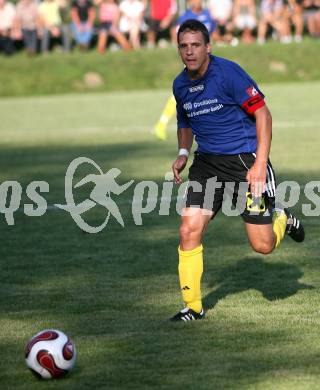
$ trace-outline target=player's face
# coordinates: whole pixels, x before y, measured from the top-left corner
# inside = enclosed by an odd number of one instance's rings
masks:
[[[179,40],[178,44],[179,50],[180,55],[183,62],[186,66],[191,75],[202,76],[206,72],[209,62],[209,55],[211,47],[210,44],[206,44],[203,36],[201,32],[185,31],[179,35]]]

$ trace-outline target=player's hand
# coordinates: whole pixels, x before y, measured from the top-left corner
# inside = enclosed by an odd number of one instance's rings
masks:
[[[267,168],[266,163],[256,161],[252,167],[249,170],[246,176],[246,179],[250,187],[251,194],[255,197],[261,197],[264,192],[265,192],[266,178],[266,172]]]
[[[187,163],[187,156],[181,155],[183,156],[178,156],[177,158],[172,165],[172,170],[174,175],[174,179],[176,184],[181,184],[182,182],[182,180],[180,176],[180,172],[184,169]]]

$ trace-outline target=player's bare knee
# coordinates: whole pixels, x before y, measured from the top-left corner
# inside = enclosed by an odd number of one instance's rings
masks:
[[[196,225],[195,225],[188,223],[182,223],[180,227],[180,240],[183,242],[187,242],[196,239],[197,237],[201,237],[201,229]]]
[[[272,241],[261,241],[259,242],[251,243],[251,245],[254,251],[258,253],[264,254],[266,255],[271,253],[274,249],[274,242]]]

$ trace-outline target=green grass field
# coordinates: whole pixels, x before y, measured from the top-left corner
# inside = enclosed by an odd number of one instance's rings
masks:
[[[172,80],[181,69],[181,66],[176,49],[169,48],[157,50],[142,50],[134,51],[129,54],[125,52],[113,52],[107,51],[103,57],[94,50],[87,53],[83,53],[75,51],[68,54],[53,52],[46,56],[28,57],[23,52],[8,58],[1,58],[0,65],[0,96],[26,96],[76,93],[101,92],[155,89],[170,89],[172,85]],[[319,40],[307,38],[300,44],[283,45],[277,42],[271,42],[263,46],[255,44],[251,45],[240,44],[236,47],[217,47],[213,44],[213,53],[237,62],[244,67],[253,78],[265,83],[320,80],[320,68],[318,64],[320,60]],[[93,72],[101,81],[96,85],[86,83],[86,75]]]
[[[20,210],[14,214],[15,226],[8,226],[1,214],[0,299],[0,389],[147,389],[320,389],[319,288],[320,284],[319,217],[303,217],[307,235],[305,243],[299,245],[287,238],[279,250],[266,257],[252,252],[247,243],[241,219],[219,215],[209,228],[205,238],[205,272],[203,278],[203,294],[207,315],[206,320],[188,324],[171,324],[165,320],[181,308],[177,271],[177,254],[179,217],[174,211],[174,201],[170,216],[158,216],[159,208],[143,217],[143,226],[133,224],[131,209],[132,189],[119,196],[119,205],[125,221],[125,229],[112,219],[100,234],[84,234],[66,212],[50,208],[43,217],[26,217],[22,211],[23,203],[30,203],[25,196],[26,187],[32,180],[47,180],[51,191],[44,195],[50,205],[64,202],[64,175],[69,164],[75,157],[84,156],[92,159],[106,171],[115,166],[122,170],[119,182],[153,180],[161,186],[176,154],[174,122],[169,127],[170,136],[167,142],[159,142],[149,133],[168,95],[166,91],[139,92],[0,99],[1,181],[18,180],[24,189]],[[274,118],[272,160],[278,174],[278,180],[297,180],[302,188],[300,200],[294,211],[301,217],[301,205],[308,202],[303,195],[303,186],[311,180],[319,180],[319,152],[320,138],[319,115],[320,82],[264,85],[264,90]],[[64,380],[44,382],[35,379],[24,364],[24,347],[30,336],[45,328],[60,328],[74,339],[78,353],[77,365],[72,374]],[[87,216],[91,223],[99,224],[105,219],[105,210],[98,207]],[[77,196],[84,198],[88,197],[90,188],[86,186]]]

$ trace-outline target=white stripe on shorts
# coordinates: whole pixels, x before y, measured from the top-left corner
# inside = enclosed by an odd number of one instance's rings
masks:
[[[276,190],[276,186],[274,173],[273,169],[270,164],[267,164],[266,191],[269,197],[275,197]],[[251,154],[256,158],[256,154],[254,153]]]

